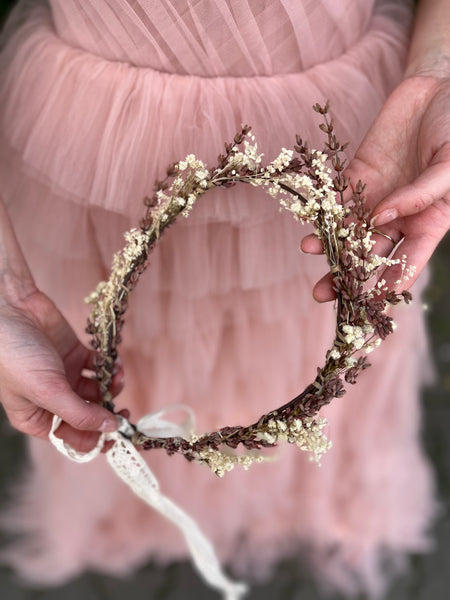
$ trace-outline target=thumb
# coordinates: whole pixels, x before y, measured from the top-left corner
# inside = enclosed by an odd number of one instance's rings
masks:
[[[75,429],[87,431],[96,431],[109,432],[117,429],[117,422],[113,414],[105,408],[98,404],[84,400],[77,395],[72,389],[69,383],[65,377],[61,375],[55,374],[50,381],[47,380],[44,392],[38,392],[34,399],[32,399],[33,403],[43,408],[52,414],[58,415],[62,420]]]

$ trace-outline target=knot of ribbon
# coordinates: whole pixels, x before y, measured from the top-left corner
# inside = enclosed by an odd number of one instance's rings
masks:
[[[55,433],[63,420],[55,414],[49,436],[49,440],[61,453],[74,462],[83,463],[89,462],[100,454],[106,442],[112,441],[113,445],[106,453],[107,461],[115,472],[132,490],[137,496],[172,522],[180,529],[184,536],[194,564],[206,582],[221,592],[225,600],[239,600],[247,591],[247,585],[230,580],[223,571],[211,543],[201,531],[196,522],[177,505],[161,493],[158,481],[145,461],[128,438],[133,428],[127,419],[117,414],[118,428],[115,432],[101,434],[95,448],[85,453],[78,452],[60,438],[56,437]],[[189,440],[194,430],[195,417],[191,409],[183,405],[174,405],[144,416],[137,424],[137,430],[150,437],[182,437]],[[185,412],[186,418],[181,424],[165,419],[166,414],[175,410]]]

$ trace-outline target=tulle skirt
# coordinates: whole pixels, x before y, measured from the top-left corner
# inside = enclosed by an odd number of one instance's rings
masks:
[[[342,54],[298,72],[246,77],[208,77],[171,73],[109,59],[69,44],[56,34],[47,2],[22,3],[7,29],[0,61],[1,91],[0,180],[18,236],[39,286],[56,302],[83,340],[88,311],[82,300],[107,275],[113,252],[122,246],[122,235],[143,214],[142,200],[170,163],[192,153],[211,164],[244,122],[251,124],[263,152],[269,160],[284,146],[292,146],[297,132],[319,149],[324,142],[312,104],[331,98],[336,131],[351,157],[389,92],[401,76],[407,37],[408,7],[399,2],[381,3],[364,34]],[[189,219],[172,227],[163,237],[152,256],[150,266],[130,300],[121,350],[126,376],[126,387],[117,400],[118,408],[130,408],[133,419],[179,401],[195,408],[199,432],[227,424],[246,424],[298,394],[313,378],[333,337],[333,306],[314,303],[310,291],[326,267],[322,257],[302,257],[298,243],[306,231],[261,191],[238,188],[211,192],[195,206]],[[427,549],[427,530],[433,511],[432,477],[421,447],[419,393],[428,361],[419,288],[413,306],[396,310],[397,331],[373,357],[373,366],[361,376],[357,386],[324,410],[333,447],[319,468],[293,447],[278,448],[274,461],[254,466],[248,473],[236,470],[219,480],[204,468],[156,450],[145,455],[166,493],[192,514],[215,543],[219,553],[237,572],[264,576],[278,560],[305,550],[322,578],[347,591],[365,589],[377,594],[384,586],[383,559],[400,562],[407,553]],[[152,559],[165,563],[188,554],[178,532],[135,498],[109,470],[102,457],[89,465],[72,465],[44,441],[30,439],[29,468],[12,507],[3,516],[24,539],[3,551],[2,558],[27,579],[57,584],[89,567],[121,575]]]

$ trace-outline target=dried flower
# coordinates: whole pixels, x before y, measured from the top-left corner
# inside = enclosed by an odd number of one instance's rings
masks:
[[[414,267],[407,264],[406,256],[393,260],[374,253],[373,229],[368,223],[370,211],[366,206],[364,184],[359,181],[349,202],[344,202],[343,193],[349,183],[342,173],[346,163],[341,157],[345,147],[337,139],[332,121],[328,118],[329,102],[325,106],[315,105],[313,109],[324,117],[320,127],[327,137],[328,153],[312,149],[298,135],[293,150],[283,148],[278,156],[264,167],[257,143],[246,124],[231,143],[225,144],[225,154],[219,155],[217,167],[210,169],[193,154],[168,167],[165,180],[156,183],[154,195],[144,200],[146,211],[138,229],[132,229],[125,234],[125,247],[115,255],[109,280],[100,283],[86,301],[93,306],[87,328],[97,354],[96,373],[104,405],[114,412],[110,389],[128,296],[145,268],[150,253],[162,233],[180,214],[188,216],[196,201],[210,189],[246,183],[263,189],[280,203],[280,210],[288,210],[299,222],[313,224],[327,258],[337,298],[336,309],[336,335],[323,367],[318,368],[314,381],[297,397],[248,426],[223,427],[217,431],[189,438],[154,438],[137,431],[132,436],[132,442],[145,449],[164,448],[169,455],[180,451],[187,459],[207,464],[219,477],[239,464],[247,469],[251,464],[262,460],[261,449],[274,446],[280,441],[294,443],[318,462],[331,445],[322,432],[326,422],[318,416],[319,410],[334,398],[342,397],[345,392],[344,381],[354,385],[360,372],[369,366],[365,355],[373,351],[396,327],[387,310],[388,306],[411,301],[411,293],[389,290],[384,279],[377,280],[378,269],[397,265],[401,267],[401,281],[414,276]],[[244,453],[235,450],[241,446]]]

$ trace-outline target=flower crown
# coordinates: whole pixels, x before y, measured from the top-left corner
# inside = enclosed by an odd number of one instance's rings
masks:
[[[386,308],[402,301],[409,303],[412,294],[388,289],[385,281],[376,276],[381,269],[400,264],[401,276],[396,285],[411,276],[414,267],[407,267],[406,258],[390,259],[373,253],[374,233],[385,235],[373,228],[368,221],[370,210],[365,206],[364,185],[359,181],[349,200],[343,198],[350,181],[343,175],[345,161],[340,157],[346,146],[337,142],[327,103],[324,107],[317,104],[312,108],[324,118],[319,128],[327,135],[326,151],[311,150],[298,135],[293,150],[283,149],[277,158],[265,166],[250,127],[245,125],[231,143],[225,144],[225,153],[218,156],[218,165],[210,169],[192,154],[169,167],[164,180],[156,182],[154,195],[145,199],[146,211],[138,229],[132,229],[125,234],[126,245],[115,255],[109,280],[100,283],[86,301],[93,306],[86,331],[92,336],[91,343],[96,352],[96,374],[104,406],[114,413],[114,406],[110,390],[128,297],[148,263],[149,255],[163,232],[180,214],[187,218],[195,202],[209,190],[219,187],[226,188],[245,183],[264,190],[279,202],[281,210],[289,210],[300,223],[312,223],[326,255],[336,297],[336,325],[334,341],[313,381],[294,399],[262,416],[254,423],[244,426],[226,426],[216,431],[189,437],[151,437],[131,425],[127,435],[134,445],[145,449],[164,448],[168,454],[179,452],[188,459],[207,464],[220,477],[238,463],[247,469],[253,462],[263,460],[260,450],[284,440],[310,452],[310,457],[318,462],[331,445],[322,432],[327,421],[317,415],[321,408],[345,393],[344,382],[354,384],[360,372],[370,366],[366,356],[394,330],[395,325]]]

